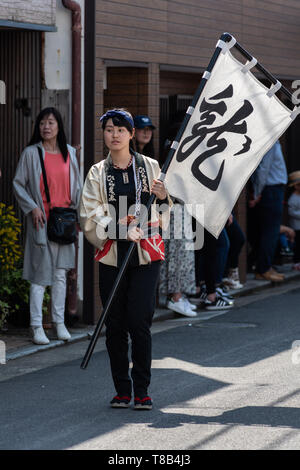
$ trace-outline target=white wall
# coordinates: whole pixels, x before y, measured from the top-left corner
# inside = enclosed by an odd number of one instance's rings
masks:
[[[64,7],[61,0],[56,0],[56,20],[57,32],[53,33],[45,33],[45,80],[46,88],[53,90],[60,90],[71,89],[72,48],[72,34],[71,29],[72,25],[71,20],[71,12]]]

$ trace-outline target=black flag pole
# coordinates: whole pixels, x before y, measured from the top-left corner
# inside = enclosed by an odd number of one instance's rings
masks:
[[[194,96],[191,104],[186,113],[179,130],[171,146],[167,156],[166,161],[163,165],[159,179],[163,181],[182,136],[187,126],[191,116],[210,75],[222,50],[221,46],[217,44],[216,48],[211,58],[207,68],[201,80],[197,90]],[[136,242],[131,242],[119,272],[103,310],[94,331],[80,367],[85,370],[96,345],[97,341],[109,312],[113,301],[117,292],[130,260],[136,246]],[[265,69],[262,65],[257,62],[255,66],[273,84],[277,84],[277,79]],[[254,58],[237,42],[233,45],[246,59],[250,61]],[[228,33],[223,33],[219,40],[227,43],[234,39],[232,35]],[[152,193],[147,205],[147,214],[148,214],[156,196]],[[292,95],[283,85],[280,89],[289,99],[292,103]],[[146,215],[145,220],[139,222],[138,227],[142,226],[146,220]]]

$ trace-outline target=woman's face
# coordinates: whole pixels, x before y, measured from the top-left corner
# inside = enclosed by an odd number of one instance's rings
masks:
[[[43,141],[51,140],[57,137],[59,130],[58,124],[53,114],[49,114],[51,115],[46,116],[40,121],[39,128],[41,137]]]
[[[148,126],[141,129],[136,129],[135,135],[136,137],[137,142],[141,145],[144,146],[149,143],[152,137],[153,130],[149,127]]]
[[[114,125],[111,117],[107,122],[104,131],[104,140],[106,145],[110,151],[120,151],[124,149],[129,149],[129,145],[130,141],[133,136],[126,127],[120,127]]]

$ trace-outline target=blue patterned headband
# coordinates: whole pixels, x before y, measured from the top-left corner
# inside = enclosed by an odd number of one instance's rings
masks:
[[[99,118],[100,122],[107,118],[107,119],[115,117],[115,116],[120,117],[120,116],[126,119],[131,125],[134,129],[134,122],[133,120],[127,112],[120,110],[111,110],[109,111],[108,111]]]

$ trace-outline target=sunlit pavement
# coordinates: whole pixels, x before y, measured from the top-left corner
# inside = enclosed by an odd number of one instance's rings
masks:
[[[300,449],[300,428],[299,390],[300,380],[300,321],[300,284],[296,280],[287,285],[237,299],[235,308],[220,315],[204,318],[207,312],[199,310],[197,320],[177,316],[153,324],[153,368],[150,392],[154,402],[153,411],[138,412],[132,409],[118,410],[109,408],[109,402],[114,393],[103,336],[99,340],[87,370],[79,369],[87,344],[87,340],[9,361],[0,367],[1,382],[0,395],[0,449],[98,449],[131,450],[148,449],[157,450],[228,449]]]

